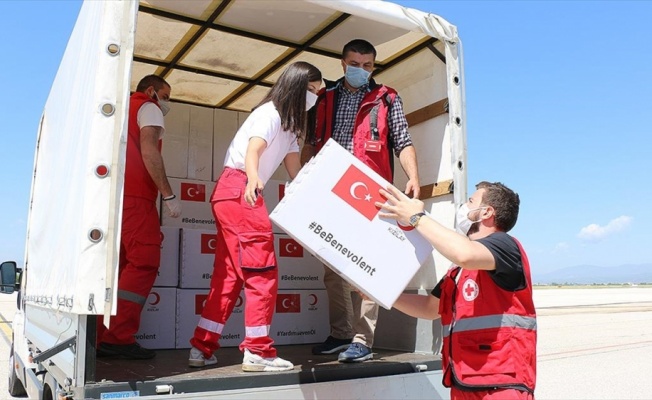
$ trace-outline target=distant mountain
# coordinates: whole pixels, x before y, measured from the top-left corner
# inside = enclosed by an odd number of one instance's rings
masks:
[[[603,267],[588,265],[583,265],[568,267],[553,271],[544,273],[538,273],[534,268],[532,272],[533,284],[548,284],[555,283],[562,284],[566,283],[573,284],[596,284],[619,283],[652,283],[652,264],[643,264],[633,265],[629,264],[615,267]]]

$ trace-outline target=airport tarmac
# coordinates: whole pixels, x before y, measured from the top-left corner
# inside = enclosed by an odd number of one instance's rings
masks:
[[[541,399],[652,399],[652,288],[638,287],[606,287],[602,288],[536,288],[534,294],[538,317],[538,341],[537,386],[534,397]],[[0,295],[0,377],[0,399],[12,399],[7,390],[8,361],[11,336],[11,323],[15,309],[16,299],[14,295]]]

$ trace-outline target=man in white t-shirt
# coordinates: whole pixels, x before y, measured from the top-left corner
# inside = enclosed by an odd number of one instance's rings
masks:
[[[173,193],[167,178],[161,152],[161,141],[164,131],[164,116],[169,110],[168,102],[171,92],[171,86],[162,78],[155,75],[148,75],[141,80],[135,93],[130,97],[129,118],[122,218],[119,271],[117,315],[113,316],[108,329],[99,321],[97,334],[98,356],[116,356],[132,359],[148,359],[155,356],[154,351],[141,347],[135,340],[134,335],[139,329],[141,311],[155,281],[160,263],[161,232],[156,204],[159,193],[161,193],[166,210],[171,217],[178,217],[181,212],[180,202]]]

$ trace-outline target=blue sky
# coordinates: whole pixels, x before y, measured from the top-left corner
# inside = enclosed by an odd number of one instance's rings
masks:
[[[574,265],[618,266],[624,264],[652,263],[649,228],[652,224],[651,153],[652,77],[652,23],[652,2],[638,1],[397,1],[403,5],[438,14],[457,26],[463,43],[466,86],[469,190],[479,180],[502,181],[521,195],[521,215],[513,234],[526,246],[533,269],[543,272]],[[0,1],[0,28],[3,39],[0,108],[0,260],[22,260],[36,132],[40,115],[81,4],[80,0],[15,1]]]

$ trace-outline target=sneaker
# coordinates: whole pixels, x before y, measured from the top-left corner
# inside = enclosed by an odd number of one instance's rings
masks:
[[[189,367],[203,367],[216,364],[217,362],[216,356],[212,354],[210,358],[205,358],[203,352],[196,348],[192,346],[190,353],[188,363]]]
[[[358,343],[352,343],[347,350],[343,352],[338,355],[338,361],[345,363],[358,362],[362,362],[373,358],[373,354],[370,348],[362,344]]]
[[[264,358],[256,354],[250,353],[248,349],[244,349],[244,356],[242,366],[242,371],[253,372],[272,372],[293,370],[294,366],[292,363],[279,357],[271,358]]]
[[[347,349],[351,344],[352,339],[338,339],[334,337],[329,335],[327,339],[322,343],[313,347],[312,350],[312,354],[319,355],[330,354]]]
[[[98,357],[121,357],[127,359],[150,359],[155,357],[156,353],[152,350],[142,347],[138,343],[124,344],[112,344],[103,342],[98,345],[97,354]]]

